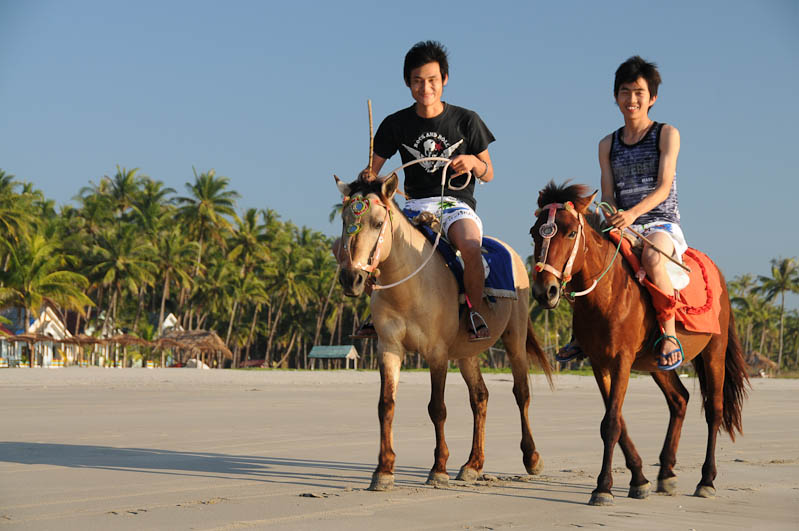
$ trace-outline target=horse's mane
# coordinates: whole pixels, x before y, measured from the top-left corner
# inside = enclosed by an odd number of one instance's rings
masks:
[[[350,197],[360,194],[364,196],[373,193],[382,198],[382,181],[376,179],[370,182],[368,182],[358,179],[348,184],[350,191]],[[392,197],[391,202],[394,207],[401,210],[395,200]]]
[[[577,200],[590,196],[590,187],[580,184],[571,184],[567,181],[560,185],[556,185],[554,181],[550,181],[540,193],[538,200],[538,206],[542,207],[548,204],[555,203],[564,203],[570,201],[574,204]],[[607,239],[607,236],[602,232],[607,226],[603,217],[600,213],[586,212],[585,215],[586,222],[599,233]]]
[[[551,180],[540,193],[538,200],[538,206],[542,207],[548,204],[555,203],[564,203],[568,201],[574,202],[579,199],[588,196],[590,190],[588,186],[580,184],[574,184],[570,185],[568,180],[561,185],[556,184]]]

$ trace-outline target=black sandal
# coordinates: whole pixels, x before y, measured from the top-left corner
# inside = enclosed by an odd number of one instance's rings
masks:
[[[368,319],[362,323],[362,324],[349,338],[356,339],[375,339],[378,337],[374,326],[371,320]]]

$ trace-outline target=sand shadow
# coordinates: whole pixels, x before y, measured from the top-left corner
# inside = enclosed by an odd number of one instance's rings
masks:
[[[0,442],[0,462],[136,472],[142,473],[192,476],[305,485],[309,486],[335,488],[354,483],[368,485],[375,464],[326,460],[302,459],[226,454],[222,453],[178,451],[146,448],[133,448],[87,445],[54,444],[23,442]],[[427,470],[419,467],[397,467],[397,474],[426,477]]]

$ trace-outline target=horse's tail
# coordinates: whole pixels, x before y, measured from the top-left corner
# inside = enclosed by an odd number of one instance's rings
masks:
[[[552,378],[552,367],[548,358],[540,346],[535,335],[532,320],[528,318],[526,341],[526,350],[529,359],[541,367],[547,379],[550,389],[554,389],[554,386]]]
[[[731,440],[735,441],[735,432],[742,434],[742,407],[744,399],[748,396],[746,387],[750,385],[747,373],[747,365],[743,355],[743,350],[737,334],[733,313],[730,308],[728,328],[728,338],[724,364],[725,369],[723,389],[723,404],[722,427],[729,435]],[[708,399],[707,392],[707,380],[704,363],[696,363],[695,367],[703,396],[703,408]]]

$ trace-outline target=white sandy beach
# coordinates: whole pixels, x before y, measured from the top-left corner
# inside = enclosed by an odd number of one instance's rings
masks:
[[[0,369],[0,529],[199,529],[507,529],[798,529],[799,520],[799,415],[796,411],[799,380],[755,379],[743,412],[745,435],[732,443],[725,433],[718,437],[716,499],[701,499],[691,496],[699,477],[705,449],[706,430],[697,380],[683,379],[692,397],[678,454],[679,496],[635,500],[626,497],[629,476],[619,449],[614,460],[616,505],[607,508],[586,506],[601,463],[600,421],[603,410],[595,383],[591,377],[561,376],[553,393],[541,375],[532,376],[533,402],[530,408],[535,440],[545,464],[543,475],[526,478],[521,461],[519,423],[510,374],[485,375],[489,391],[485,472],[493,479],[469,486],[453,480],[446,489],[423,485],[432,462],[434,438],[426,407],[430,391],[427,372],[402,373],[395,420],[396,490],[378,493],[366,491],[378,452],[377,398],[379,375],[374,372],[207,371],[187,369],[66,369]],[[649,376],[633,378],[623,412],[653,485],[668,415],[664,400]],[[450,373],[447,387],[449,470],[452,479],[468,455],[471,437],[471,412],[461,375]]]

